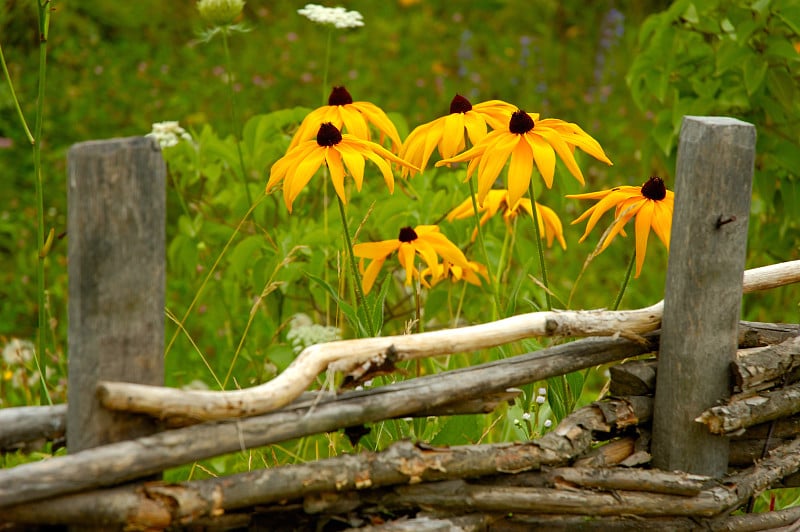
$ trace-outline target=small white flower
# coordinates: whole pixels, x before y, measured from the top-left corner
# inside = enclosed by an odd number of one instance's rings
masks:
[[[25,366],[34,359],[35,349],[33,342],[12,338],[8,344],[4,348],[2,354],[2,358],[8,366]]]
[[[523,420],[528,421],[531,419],[531,414],[527,412],[526,412],[522,414],[522,418]]]
[[[552,426],[552,420],[548,419],[546,420],[545,420],[543,425],[544,425],[545,428],[548,428]]]
[[[312,345],[329,342],[341,339],[341,330],[336,327],[316,324],[305,314],[300,313],[293,316],[290,323],[290,329],[287,335],[287,339],[291,344],[294,352],[298,354],[305,348]]]
[[[537,396],[535,401],[536,401],[537,404],[541,405],[545,403],[546,399],[544,396],[540,395],[538,396]]]
[[[357,11],[348,11],[342,7],[338,7],[330,8],[315,4],[308,4],[297,12],[314,22],[325,25],[331,25],[339,29],[354,28],[363,26],[363,16]]]
[[[145,136],[155,138],[162,149],[176,145],[182,140],[192,142],[192,138],[190,134],[180,126],[177,121],[165,121],[152,124],[152,131]]]
[[[542,396],[546,396],[547,392],[546,388],[542,387],[538,389],[538,395]]]

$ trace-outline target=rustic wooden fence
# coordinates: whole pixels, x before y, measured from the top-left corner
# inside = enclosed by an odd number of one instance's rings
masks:
[[[277,378],[254,388],[220,393],[163,388],[165,166],[156,145],[144,137],[78,144],[69,151],[69,405],[0,409],[0,452],[20,448],[37,441],[67,439],[69,455],[0,470],[0,525],[55,524],[156,529],[188,527],[293,529],[322,527],[329,520],[364,530],[609,529],[669,529],[762,530],[800,521],[797,507],[765,514],[730,514],[769,487],[795,485],[800,462],[800,325],[739,322],[741,294],[800,282],[800,260],[743,272],[755,145],[754,126],[730,118],[686,117],[681,131],[676,178],[676,202],[665,300],[647,308],[629,311],[558,311],[527,314],[469,327],[410,335],[335,342],[309,347]],[[387,449],[201,481],[165,485],[157,477],[164,469],[235,451],[391,418],[487,412],[516,396],[518,385],[658,351],[659,357],[612,366],[611,397],[575,411],[541,439],[513,444],[436,447],[399,441]],[[356,383],[403,360],[488,348],[534,336],[591,337],[496,362],[409,380],[370,390],[339,393],[305,392],[319,373],[334,369]]]

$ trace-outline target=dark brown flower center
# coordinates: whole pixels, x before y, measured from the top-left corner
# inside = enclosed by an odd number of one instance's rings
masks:
[[[509,123],[509,129],[511,133],[518,134],[525,134],[534,128],[534,122],[528,113],[522,110],[518,110],[512,114]]]
[[[461,113],[465,113],[473,109],[470,101],[466,98],[458,94],[456,94],[452,100],[450,106],[450,114]]]
[[[352,97],[349,93],[344,86],[334,86],[329,96],[328,101],[328,105],[333,106],[337,106],[350,104],[354,103]]]
[[[401,228],[398,238],[401,242],[408,243],[414,241],[419,237],[412,227],[408,226]]]
[[[663,181],[660,177],[654,176],[641,186],[641,194],[645,197],[652,200],[657,201],[663,200],[666,196],[666,188]]]
[[[329,122],[321,124],[316,139],[319,146],[328,147],[336,145],[342,141],[342,136],[338,128]]]

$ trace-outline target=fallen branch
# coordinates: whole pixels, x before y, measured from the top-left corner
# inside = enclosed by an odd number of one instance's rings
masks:
[[[209,423],[166,431],[150,436],[98,447],[41,462],[25,464],[0,471],[0,506],[115,484],[157,473],[167,468],[202,459],[299,437],[407,415],[422,410],[500,391],[527,383],[647,352],[651,347],[623,339],[586,339],[482,365],[415,379],[366,391],[348,392],[332,400],[239,420]]]
[[[143,413],[159,417],[180,416],[201,420],[213,420],[256,415],[275,410],[292,402],[323,372],[329,369],[347,374],[367,372],[374,368],[391,368],[398,362],[426,357],[485,349],[532,337],[617,336],[635,338],[659,328],[663,307],[663,301],[649,307],[628,311],[559,311],[524,314],[485,324],[409,335],[347,340],[315,345],[305,349],[286,370],[267,383],[243,390],[223,391],[188,391],[135,384],[103,381],[98,384],[98,395],[102,404],[109,409]],[[786,285],[800,281],[800,260],[745,271],[743,289],[745,293]]]
[[[733,397],[727,404],[713,407],[703,412],[695,421],[705,424],[711,433],[728,435],[737,433],[751,426],[789,416],[800,412],[800,384],[796,384],[764,393],[755,396]]]
[[[591,448],[593,431],[612,432],[618,428],[614,421],[606,418],[595,403],[576,411],[562,421],[556,429],[537,440],[519,444],[474,445],[437,448],[418,446],[406,441],[395,443],[383,452],[341,456],[304,464],[255,471],[221,478],[170,485],[154,483],[65,496],[3,508],[1,520],[22,523],[60,524],[120,524],[132,527],[167,526],[178,523],[188,524],[193,518],[214,515],[223,511],[300,498],[310,494],[327,491],[360,490],[382,486],[526,471],[546,465],[561,465]],[[616,420],[644,418],[647,413],[638,411],[636,405],[616,399],[606,411],[613,412]],[[0,495],[15,488],[4,481],[0,483]],[[86,450],[73,456],[88,454]],[[127,461],[134,464],[135,457]]]

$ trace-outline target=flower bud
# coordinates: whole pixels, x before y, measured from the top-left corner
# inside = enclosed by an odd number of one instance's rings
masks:
[[[244,0],[198,0],[197,5],[198,11],[204,20],[214,26],[227,26],[233,24],[235,20],[242,12],[245,2]]]

